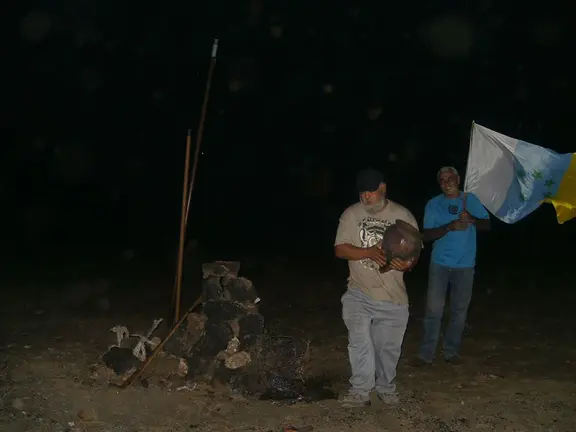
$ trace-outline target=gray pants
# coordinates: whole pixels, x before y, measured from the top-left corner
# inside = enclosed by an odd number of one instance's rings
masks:
[[[396,371],[409,315],[408,305],[399,305],[385,301],[374,301],[366,294],[358,289],[349,288],[342,297],[343,311],[342,316],[349,333],[349,343],[348,348],[352,374],[350,381],[351,387],[351,392],[368,396],[375,388],[378,393],[392,393],[396,390],[394,382],[396,375]]]

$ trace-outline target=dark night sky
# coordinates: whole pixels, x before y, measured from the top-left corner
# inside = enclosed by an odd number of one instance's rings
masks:
[[[185,137],[188,127],[196,131],[213,36],[221,39],[211,95],[196,193],[192,205],[191,234],[205,243],[232,244],[253,249],[274,237],[282,244],[331,245],[339,213],[355,199],[352,180],[357,169],[372,165],[387,173],[391,198],[405,204],[420,218],[426,200],[437,193],[434,174],[441,165],[454,164],[464,173],[471,120],[497,131],[563,152],[576,151],[571,131],[575,88],[572,56],[574,32],[570,30],[568,1],[560,8],[553,2],[437,1],[425,2],[263,1],[236,2],[174,3],[124,6],[117,2],[38,2],[21,5],[7,27],[12,41],[8,52],[4,96],[9,105],[2,157],[5,238],[20,244],[81,244],[134,247],[157,246],[174,248],[177,237]],[[550,206],[513,227],[498,226],[500,234],[517,240],[535,227],[557,237],[575,229],[556,226]],[[380,108],[380,116],[373,121],[368,117]]]

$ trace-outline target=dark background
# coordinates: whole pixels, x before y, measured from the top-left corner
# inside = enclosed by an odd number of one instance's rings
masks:
[[[6,268],[32,272],[42,261],[66,268],[72,261],[125,260],[125,250],[134,253],[134,259],[167,260],[172,268],[177,247],[186,132],[190,127],[196,133],[213,38],[221,38],[191,210],[188,239],[197,239],[205,257],[228,259],[287,259],[303,256],[320,262],[332,262],[332,244],[340,212],[355,200],[354,177],[357,170],[371,165],[387,174],[390,198],[408,207],[420,221],[426,201],[439,192],[434,175],[442,165],[455,165],[464,176],[471,120],[497,131],[562,152],[574,152],[573,121],[576,73],[572,57],[574,33],[569,27],[569,2],[484,1],[378,2],[252,0],[235,2],[133,3],[51,1],[19,3],[17,12],[4,18],[10,41],[4,54],[4,100],[7,107],[1,157],[2,237]],[[552,206],[547,205],[512,227],[494,220],[494,230],[480,239],[479,264],[487,275],[515,266],[521,271],[568,273],[575,222],[558,226]]]

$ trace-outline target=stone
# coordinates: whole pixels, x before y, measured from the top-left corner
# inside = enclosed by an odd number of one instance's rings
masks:
[[[232,370],[240,368],[246,366],[251,360],[250,354],[244,351],[242,351],[234,354],[227,358],[224,363],[227,368]]]

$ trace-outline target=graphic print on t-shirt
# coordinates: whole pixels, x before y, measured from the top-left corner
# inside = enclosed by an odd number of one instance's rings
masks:
[[[459,209],[458,205],[449,204],[448,209],[449,214],[454,215],[460,214],[459,213]]]
[[[363,217],[358,224],[359,229],[360,247],[367,248],[377,245],[382,239],[387,228],[393,224],[393,223],[387,220],[386,221],[370,217]],[[364,259],[359,262],[366,268],[374,270],[378,270],[380,266],[370,259]]]

